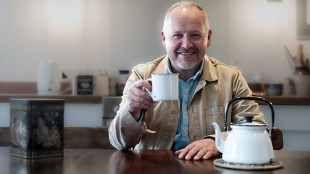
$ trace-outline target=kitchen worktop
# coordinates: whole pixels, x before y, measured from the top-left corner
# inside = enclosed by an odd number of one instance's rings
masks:
[[[59,95],[37,95],[36,88],[36,82],[0,82],[0,103],[8,103],[11,98],[51,98],[64,99],[65,103],[82,104],[102,104],[104,96],[84,95],[71,95],[70,91],[67,91],[67,93]],[[274,104],[272,105],[310,105],[310,96],[306,97],[286,96],[261,96]],[[69,89],[70,84],[66,83],[62,83],[61,89]],[[254,90],[253,85],[249,85],[253,92]],[[267,103],[259,103],[264,105]]]
[[[84,95],[46,95],[28,94],[0,94],[0,103],[8,103],[11,97],[12,98],[41,98],[60,99],[64,99],[65,103],[82,103],[97,104],[102,103],[102,100],[103,96]]]
[[[12,98],[51,98],[64,99],[66,103],[84,103],[97,104],[102,103],[103,99],[104,96],[83,95],[69,95],[71,94],[65,95],[46,95],[26,94],[0,94],[0,103],[8,103],[11,97]],[[310,105],[310,95],[309,97],[305,97],[285,96],[263,96],[266,100],[270,101],[274,105]],[[266,104],[262,103],[260,104],[264,105]]]
[[[304,97],[288,96],[261,96],[272,103],[274,105],[310,105],[310,96],[308,97]],[[260,103],[263,105],[264,105],[264,103]]]

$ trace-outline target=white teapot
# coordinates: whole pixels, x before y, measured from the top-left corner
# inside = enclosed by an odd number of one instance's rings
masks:
[[[230,126],[233,130],[228,131],[228,135],[225,142],[221,137],[221,131],[219,125],[215,122],[211,124],[215,130],[215,141],[217,149],[223,154],[222,157],[224,161],[232,163],[249,164],[269,164],[274,157],[274,153],[272,144],[270,136],[266,130],[266,124],[252,123],[253,114],[249,113],[249,114],[245,116],[246,120],[246,123],[232,124]],[[259,100],[267,102],[271,108],[272,112],[272,127],[274,123],[274,111],[271,103],[260,97],[240,97],[232,100],[226,105],[225,110],[225,126],[226,128],[227,112],[230,104],[235,101],[243,99],[246,100]]]

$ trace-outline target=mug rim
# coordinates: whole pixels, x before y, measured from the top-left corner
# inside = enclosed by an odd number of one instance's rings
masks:
[[[152,73],[152,75],[178,75],[180,73]]]

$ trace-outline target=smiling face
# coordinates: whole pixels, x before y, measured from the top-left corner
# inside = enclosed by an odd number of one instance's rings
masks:
[[[165,20],[163,29],[162,33],[162,37],[163,45],[165,46],[167,54],[171,62],[173,70],[179,73],[186,72],[195,72],[199,66],[206,52],[206,50],[210,43],[211,30],[207,30],[206,19],[204,14],[201,10],[194,6],[190,5],[184,5],[182,6],[178,6],[172,9],[167,15]]]

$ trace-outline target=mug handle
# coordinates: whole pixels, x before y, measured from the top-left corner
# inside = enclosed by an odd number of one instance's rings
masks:
[[[151,97],[153,100],[153,96],[152,91],[148,90],[150,89],[144,88],[145,90]]]

